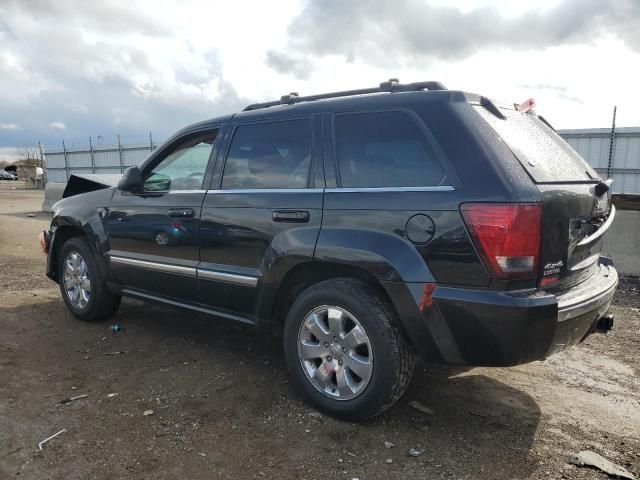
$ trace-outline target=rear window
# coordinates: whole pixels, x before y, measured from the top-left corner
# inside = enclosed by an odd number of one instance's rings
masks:
[[[552,182],[599,181],[599,175],[583,159],[578,153],[569,146],[561,137],[534,114],[530,113],[523,113],[509,109],[500,109],[501,113],[506,116],[506,120],[500,119],[481,106],[475,106],[476,110],[494,129],[514,154],[535,182],[540,183]]]
[[[335,133],[336,153],[342,187],[348,188],[369,187],[415,187],[445,185],[446,181],[445,172],[434,151],[429,144],[425,136],[416,123],[407,113],[398,111],[339,114],[335,118]]]

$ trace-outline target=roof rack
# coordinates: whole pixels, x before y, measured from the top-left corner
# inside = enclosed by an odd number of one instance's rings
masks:
[[[393,78],[381,83],[378,87],[334,92],[300,97],[296,91],[283,96],[278,100],[261,103],[252,104],[244,108],[243,111],[251,111],[281,105],[289,105],[302,102],[306,102],[326,99],[385,92],[389,93],[398,92],[406,92],[426,90],[447,90],[445,86],[441,83],[436,81],[427,81],[404,84],[400,84],[397,78]]]

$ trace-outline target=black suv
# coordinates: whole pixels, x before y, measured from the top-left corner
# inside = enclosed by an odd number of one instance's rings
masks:
[[[509,366],[542,359],[611,325],[613,319],[606,314],[617,284],[617,274],[609,259],[600,256],[602,238],[615,217],[608,186],[556,133],[546,121],[527,108],[502,105],[478,95],[448,90],[436,81],[406,84],[390,81],[374,88],[303,97],[291,94],[277,101],[249,106],[239,113],[191,125],[171,137],[141,164],[126,171],[115,188],[87,179],[71,178],[63,199],[55,205],[50,232],[42,232],[41,241],[48,254],[47,275],[58,283],[66,306],[81,320],[96,320],[113,314],[124,296],[176,306],[253,325],[262,333],[282,332],[286,363],[296,386],[319,410],[343,419],[360,420],[382,413],[403,395],[412,377],[415,353],[428,362],[456,365]]]

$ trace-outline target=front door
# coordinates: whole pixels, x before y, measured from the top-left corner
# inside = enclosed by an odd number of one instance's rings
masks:
[[[218,132],[218,128],[195,131],[181,136],[164,147],[142,168],[144,191],[136,194],[116,191],[107,217],[106,228],[108,232],[110,248],[109,255],[111,268],[117,282],[125,288],[155,296],[172,297],[188,301],[198,301],[198,285],[196,271],[198,260],[198,232],[201,207],[205,194],[203,184]]]
[[[260,294],[266,288],[276,288],[280,278],[277,271],[292,267],[281,262],[305,261],[312,258],[321,223],[323,187],[324,181],[316,172],[322,172],[321,153],[320,136],[320,119],[310,116],[257,122],[239,121],[233,131],[221,173],[214,176],[212,189],[208,191],[204,201],[201,220],[201,262],[198,271],[203,301],[208,304],[250,317],[258,315],[256,308]],[[223,306],[216,300],[224,296],[227,300]]]

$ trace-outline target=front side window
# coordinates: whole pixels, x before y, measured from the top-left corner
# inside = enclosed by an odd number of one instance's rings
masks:
[[[335,116],[335,143],[341,186],[346,188],[407,187],[423,187],[445,185],[447,181],[445,171],[425,136],[416,123],[407,113],[398,111],[350,113]]]
[[[144,187],[146,191],[197,190],[202,189],[205,173],[218,131],[216,130],[194,134],[179,142],[169,149],[146,177]]]
[[[222,182],[222,189],[265,189],[306,188],[311,160],[311,133],[309,120],[301,119],[258,124],[242,125],[237,128],[233,137],[225,165]]]

